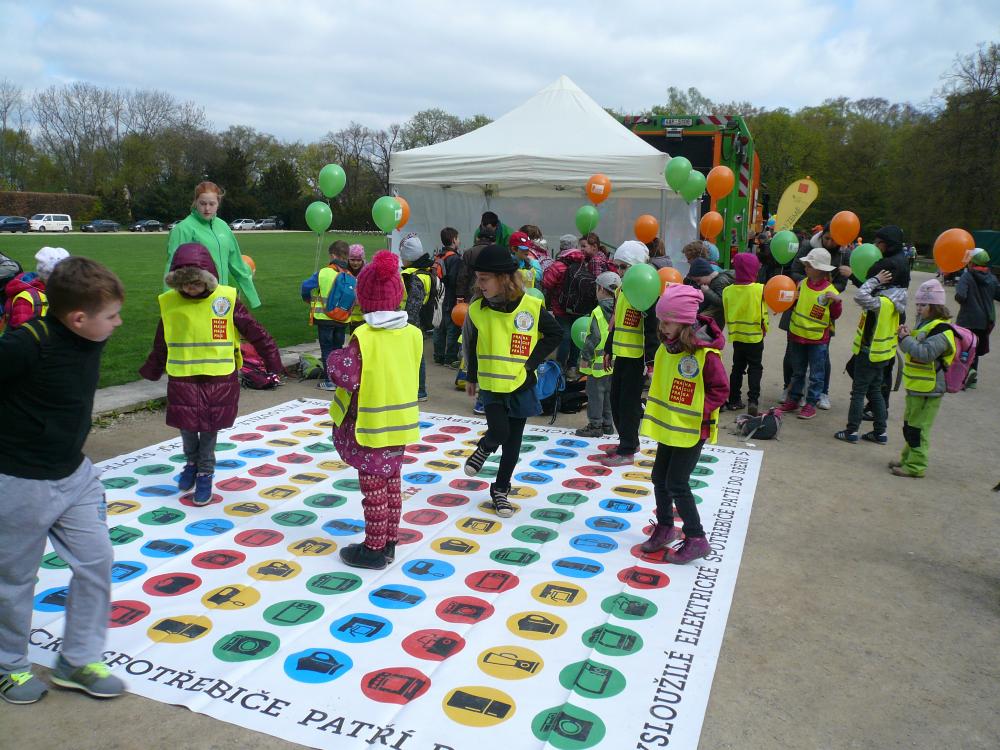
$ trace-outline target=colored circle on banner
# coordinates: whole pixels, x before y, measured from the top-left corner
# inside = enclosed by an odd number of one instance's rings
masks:
[[[424,463],[424,467],[433,471],[444,472],[453,471],[458,469],[460,465],[458,462],[441,459],[434,459]]]
[[[529,463],[531,467],[543,471],[552,471],[564,469],[566,468],[566,464],[550,459],[537,459]]]
[[[565,688],[574,692],[583,697],[596,699],[612,697],[620,693],[625,689],[627,681],[622,672],[610,666],[594,660],[588,659],[565,666],[559,673],[559,682]]]
[[[702,463],[713,464],[719,461],[719,457],[706,453],[702,453],[698,459],[698,463]]]
[[[610,656],[621,656],[635,653],[643,648],[643,640],[637,632],[619,625],[603,624],[583,632],[582,639],[584,644],[599,653]]]
[[[121,500],[115,500],[107,503],[107,514],[112,516],[125,515],[133,512],[141,508],[141,504],[135,501]]]
[[[343,505],[347,502],[347,498],[342,495],[330,493],[322,493],[309,496],[309,497],[303,500],[303,504],[309,507],[327,509],[339,507]]]
[[[492,569],[473,572],[466,576],[465,583],[468,587],[476,591],[486,593],[501,593],[511,590],[519,585],[520,579],[512,573],[503,570]]]
[[[421,441],[432,444],[442,444],[452,442],[455,440],[454,436],[445,434],[433,434],[431,435],[422,436]]]
[[[334,452],[336,450],[332,442],[326,441],[322,441],[307,445],[303,448],[307,453],[314,454]]]
[[[457,478],[448,483],[449,488],[462,492],[479,492],[487,490],[489,485],[487,482],[481,480],[468,478]]]
[[[239,433],[230,435],[228,439],[240,442],[247,442],[259,440],[263,438],[262,435],[255,433]]]
[[[284,448],[293,447],[299,445],[300,441],[287,438],[273,438],[265,442],[266,445],[278,448]]]
[[[577,606],[585,602],[587,598],[587,592],[579,586],[563,581],[547,581],[535,585],[531,590],[532,597],[540,603],[548,606],[565,607]]]
[[[543,544],[554,540],[558,538],[559,534],[557,530],[544,526],[524,525],[516,528],[511,535],[515,540],[531,544]]]
[[[117,525],[109,529],[109,537],[113,546],[128,544],[144,536],[142,531],[135,528],[122,525]]]
[[[351,592],[361,587],[362,581],[360,577],[352,573],[338,571],[319,573],[311,577],[306,584],[306,588],[312,593],[320,595],[333,595]]]
[[[490,557],[493,561],[503,564],[518,566],[526,566],[532,564],[540,559],[540,554],[536,551],[521,547],[505,547],[491,552]]]
[[[289,485],[278,485],[261,490],[257,495],[263,499],[278,502],[297,496],[301,491],[300,489]]]
[[[706,467],[700,465],[696,465],[692,471],[692,476],[710,476],[714,474],[713,470]]]
[[[412,579],[420,581],[432,581],[445,579],[453,575],[456,567],[444,561],[421,558],[422,559],[409,560],[402,566],[403,574]]]
[[[150,578],[143,582],[142,588],[144,592],[152,596],[166,597],[183,595],[199,587],[203,580],[195,573],[164,573]]]
[[[196,536],[216,536],[227,532],[234,528],[235,524],[227,519],[215,518],[210,519],[204,519],[190,523],[185,528],[186,533]]]
[[[504,645],[489,648],[481,652],[477,659],[477,664],[482,671],[488,675],[499,679],[512,680],[526,679],[536,675],[544,668],[544,660],[534,651],[518,645]]]
[[[474,451],[470,448],[468,449],[450,449],[445,451],[445,456],[456,459],[464,459],[471,455]]]
[[[522,442],[532,443],[545,442],[549,440],[548,436],[540,435],[528,434],[522,436]]]
[[[509,695],[495,688],[483,686],[462,686],[453,689],[446,694],[442,706],[444,713],[455,722],[467,726],[479,728],[495,726],[512,717],[516,712],[516,705]]]
[[[409,609],[418,605],[426,599],[426,595],[420,588],[398,584],[392,584],[381,586],[369,593],[368,598],[373,605],[386,609]]]
[[[585,522],[588,528],[603,532],[616,533],[630,529],[630,523],[624,519],[611,516],[597,516],[588,518]]]
[[[256,482],[250,478],[239,476],[241,477],[231,477],[216,483],[214,488],[227,492],[241,492],[256,487]]]
[[[652,564],[662,565],[669,564],[668,549],[669,548],[665,547],[653,552],[646,552],[642,550],[642,543],[637,543],[630,548],[630,554],[634,557],[644,562]]]
[[[113,584],[121,583],[133,580],[143,575],[148,569],[145,564],[137,561],[126,561],[116,560],[112,566],[111,571],[111,579]]]
[[[645,620],[654,617],[658,611],[657,605],[651,601],[642,597],[626,593],[619,593],[605,598],[600,604],[603,611],[618,618],[626,620]]]
[[[336,481],[333,485],[334,489],[345,491],[360,491],[360,484],[358,479],[354,478],[344,478]]]
[[[233,610],[241,610],[254,605],[260,600],[260,592],[253,588],[242,584],[231,584],[215,588],[206,593],[201,599],[202,604],[209,609]]]
[[[344,616],[332,622],[329,628],[332,635],[339,640],[348,643],[369,643],[386,637],[392,633],[393,625],[388,619],[378,615],[367,613],[353,613]]]
[[[323,524],[322,529],[333,536],[347,536],[362,533],[365,526],[363,519],[342,518],[330,520]]]
[[[600,501],[599,505],[602,509],[617,513],[634,513],[641,510],[641,506],[639,503],[627,500],[621,500],[612,498],[608,498]]]
[[[701,480],[695,479],[689,479],[688,485],[692,490],[708,488],[708,483]]]
[[[408,512],[402,515],[402,520],[407,523],[423,526],[435,525],[443,522],[448,519],[448,515],[444,512],[439,510],[427,508],[423,508]]]
[[[397,532],[397,540],[399,545],[403,545],[412,544],[421,541],[423,538],[423,534],[416,530],[402,527],[400,527]]]
[[[286,469],[270,464],[263,464],[250,469],[247,474],[259,478],[271,478],[283,475],[286,473]]]
[[[435,451],[434,447],[429,445],[418,443],[409,445],[404,449],[406,453],[417,454],[427,454]]]
[[[436,551],[442,554],[451,555],[466,555],[475,554],[479,549],[479,544],[469,539],[454,537],[444,537],[433,541],[430,546]]]
[[[500,521],[470,516],[456,520],[455,525],[461,533],[466,533],[476,535],[487,535],[494,534],[500,531],[503,525]]]
[[[295,541],[288,545],[286,549],[289,553],[301,557],[316,557],[330,555],[337,549],[337,543],[332,539],[316,536]]]
[[[186,517],[185,513],[174,507],[161,506],[161,507],[143,514],[138,517],[139,522],[147,525],[162,526],[169,525],[180,522]]]
[[[621,570],[617,575],[618,580],[635,589],[658,589],[665,588],[669,583],[669,578],[665,573],[648,568],[637,566],[634,566]]]
[[[516,500],[523,500],[536,497],[538,493],[534,488],[526,486],[517,485],[513,485],[508,494],[509,499]]]
[[[637,485],[617,485],[610,490],[621,497],[632,498],[644,497],[650,495],[650,489],[646,487]]]
[[[516,475],[513,477],[518,481],[525,482],[529,484],[533,484],[538,485],[550,483],[553,479],[550,475],[540,472],[534,471],[536,472],[523,472]]]
[[[45,612],[55,612],[65,610],[69,595],[69,586],[61,586],[42,591],[34,597],[33,607],[36,611]]]
[[[312,429],[301,429],[293,431],[292,434],[297,437],[316,437],[321,436],[325,433],[323,431]]]
[[[54,551],[43,556],[40,566],[41,568],[49,570],[64,570],[69,568],[69,564]]]
[[[288,561],[277,559],[266,560],[251,567],[248,572],[251,577],[257,580],[264,581],[272,581],[276,582],[290,580],[296,577],[302,570],[301,565],[294,561]]]
[[[286,675],[296,681],[308,684],[321,684],[330,682],[339,678],[351,670],[354,662],[345,653],[324,647],[305,649],[292,654],[285,659],[283,667]]]
[[[450,630],[432,629],[419,630],[404,638],[401,644],[404,651],[415,658],[440,662],[462,651],[466,645],[466,641],[457,633]]]
[[[599,574],[604,571],[604,566],[596,561],[581,557],[564,557],[553,561],[552,567],[555,572],[575,578],[591,578]]]
[[[516,613],[507,618],[506,624],[509,630],[516,635],[531,640],[549,640],[560,637],[566,633],[568,629],[566,621],[550,612],[536,611],[525,611]]]
[[[265,659],[277,652],[280,647],[280,640],[277,635],[263,631],[249,630],[240,630],[228,634],[217,640],[213,648],[213,653],[217,659],[228,662],[240,662]]]
[[[135,474],[143,476],[167,474],[173,472],[176,468],[168,464],[151,464],[149,465],[140,466],[134,469]]]
[[[246,559],[246,555],[238,550],[226,549],[219,549],[217,550],[208,550],[200,553],[192,559],[192,565],[199,568],[212,570],[227,569],[242,564]]]
[[[187,643],[198,639],[208,634],[212,628],[212,622],[208,617],[197,615],[174,615],[157,620],[147,631],[147,636],[153,641],[159,643]]]
[[[223,512],[228,515],[242,518],[246,518],[261,514],[271,509],[267,504],[254,501],[242,501],[244,502],[235,503],[228,505],[223,508]]]
[[[556,444],[560,446],[574,448],[584,448],[588,446],[587,442],[582,440],[576,439],[563,438],[556,441]]]
[[[570,541],[570,546],[575,549],[593,554],[605,554],[613,551],[618,548],[618,544],[611,538],[607,536],[599,534],[584,534],[573,537]]]
[[[361,692],[371,700],[383,703],[403,705],[422,696],[431,686],[431,679],[418,670],[411,667],[396,666],[373,671],[363,676],[361,682]]]
[[[248,547],[257,548],[272,546],[280,542],[284,539],[284,534],[275,530],[269,529],[250,529],[240,532],[234,537],[234,541],[239,545]]]
[[[428,497],[427,504],[438,507],[456,507],[470,503],[469,496],[452,493],[440,493]]]
[[[544,455],[561,459],[568,459],[578,457],[578,452],[568,449],[560,448],[558,449],[548,449],[544,451]]]
[[[239,469],[244,467],[248,464],[245,461],[234,459],[222,459],[217,461],[215,467],[216,472],[223,470],[229,471]]]
[[[111,628],[126,627],[134,624],[140,621],[149,615],[151,611],[150,606],[145,602],[134,600],[117,600],[110,603],[108,627]]]
[[[338,472],[350,468],[348,464],[342,461],[333,459],[326,459],[317,464],[317,468],[325,471]]]
[[[311,623],[321,618],[324,612],[324,607],[318,602],[297,599],[278,602],[268,607],[263,614],[264,620],[270,624],[278,626],[292,626]]]
[[[542,521],[559,524],[569,521],[575,517],[574,513],[567,510],[551,508],[540,508],[531,512],[530,517],[534,520]]]
[[[485,500],[477,506],[477,510],[484,515],[494,516],[498,518],[495,508],[494,508],[491,500]],[[522,509],[520,505],[512,502],[511,504],[513,513],[516,514]],[[512,493],[507,496],[512,497]]]
[[[403,480],[411,484],[424,485],[434,484],[441,481],[441,475],[434,472],[413,472],[402,477]]]
[[[289,477],[289,481],[299,485],[317,484],[325,481],[329,478],[327,474],[320,472],[300,472]]]
[[[102,479],[101,482],[105,489],[110,490],[126,489],[136,485],[139,481],[133,477],[111,477],[113,478]],[[182,455],[182,460],[186,460]]]
[[[456,435],[457,434],[463,434],[471,431],[471,428],[466,426],[454,425],[449,425],[441,427],[440,431],[444,433]]]
[[[283,511],[272,515],[271,520],[278,525],[296,527],[300,527],[309,525],[315,522],[318,518],[317,514],[311,511],[297,510],[291,511]]]
[[[187,507],[198,507],[193,502],[193,492],[183,494],[179,501],[180,505]],[[223,496],[215,492],[211,493],[208,505],[213,505],[223,502]]]
[[[594,747],[602,741],[606,733],[606,728],[603,722],[596,714],[567,703],[544,710],[535,716],[531,724],[532,732],[537,739],[558,750],[574,750]]]
[[[622,478],[634,482],[651,482],[651,473],[648,471],[634,471],[627,471],[622,474]]]
[[[277,432],[287,430],[287,425],[283,424],[268,424],[266,425],[259,425],[255,427],[255,429],[264,432]]]
[[[447,598],[436,607],[435,612],[438,617],[446,622],[459,623],[475,623],[483,621],[491,617],[496,609],[489,603],[479,598],[468,596],[456,596]]]
[[[560,492],[547,496],[548,502],[558,505],[565,506],[576,506],[587,502],[588,498],[586,495],[579,492]]]

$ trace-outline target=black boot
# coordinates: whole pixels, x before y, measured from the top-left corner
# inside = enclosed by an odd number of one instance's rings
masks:
[[[376,570],[383,570],[387,565],[386,556],[384,550],[374,550],[366,546],[362,543],[355,543],[341,549],[339,554],[342,561],[347,565],[352,567]]]

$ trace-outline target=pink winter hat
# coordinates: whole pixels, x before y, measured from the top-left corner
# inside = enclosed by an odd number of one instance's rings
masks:
[[[915,304],[933,304],[942,305],[946,304],[946,299],[945,290],[941,283],[936,279],[929,279],[920,285],[915,296]]]
[[[667,287],[663,294],[658,301],[655,310],[656,316],[660,321],[687,324],[694,324],[696,321],[698,309],[704,298],[703,293],[699,289],[686,285],[676,284]]]
[[[349,247],[349,260],[364,260],[365,256],[365,248],[360,244],[351,244]]]
[[[388,250],[380,250],[366,266],[359,273],[356,286],[356,296],[363,313],[398,310],[403,298],[403,287],[398,257]]]

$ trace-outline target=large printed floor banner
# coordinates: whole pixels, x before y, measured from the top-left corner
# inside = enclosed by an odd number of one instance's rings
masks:
[[[179,438],[101,463],[115,558],[107,660],[134,693],[312,747],[411,750],[489,750],[517,748],[696,748],[736,580],[760,465],[759,451],[707,446],[690,481],[715,554],[684,567],[665,563],[663,553],[641,554],[654,506],[649,477],[656,445],[646,440],[636,466],[612,470],[597,464],[604,441],[578,439],[571,430],[528,425],[510,499],[519,510],[507,520],[492,513],[487,489],[498,455],[472,480],[461,469],[485,425],[481,419],[422,414],[421,442],[407,447],[403,478],[403,513],[395,562],[382,572],[351,569],[340,563],[337,548],[363,539],[364,525],[356,471],[340,461],[332,445],[326,401],[296,400],[243,418],[219,437],[215,495],[210,506],[195,508],[174,484],[183,460]],[[31,640],[33,661],[53,665],[63,627],[70,572],[55,552],[47,552],[40,570]]]

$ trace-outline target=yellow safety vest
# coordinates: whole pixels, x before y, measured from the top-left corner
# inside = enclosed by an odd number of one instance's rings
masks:
[[[410,325],[397,329],[379,329],[365,324],[358,327],[353,336],[359,343],[362,367],[358,396],[355,438],[362,447],[377,448],[405,445],[419,440],[419,414],[417,398],[419,365],[422,357],[423,341],[420,330]],[[343,387],[338,387],[331,402],[329,413],[333,422],[339,426],[343,421],[351,401],[352,393]]]
[[[529,265],[528,267],[519,269],[519,271],[522,276],[525,289],[534,288],[535,284],[535,269]]]
[[[48,311],[48,307],[47,297],[45,293],[39,290],[35,289],[33,294],[37,295],[37,301],[30,291],[23,290],[16,295],[11,302],[11,310],[18,299],[23,299],[32,305],[34,312],[33,317],[44,317]]]
[[[318,273],[318,286],[313,292],[313,298],[311,312],[313,320],[332,320],[326,313],[326,303],[339,271],[331,265],[322,269]]]
[[[819,295],[839,296],[836,288],[831,284],[818,291],[811,289],[805,279],[799,285],[798,300],[793,308],[789,328],[791,333],[802,338],[812,340],[818,340],[822,339],[826,330],[833,326],[830,318],[829,299],[825,306],[818,302]]]
[[[768,328],[768,316],[765,310],[763,296],[763,284],[752,283],[750,284],[732,284],[724,288],[722,295],[726,327],[731,342],[757,343],[762,341]]]
[[[205,299],[188,299],[173,289],[158,296],[166,344],[168,349],[166,371],[169,376],[222,376],[231,374],[242,366],[239,339],[234,320],[237,291],[234,287],[220,285]]]
[[[512,312],[506,313],[484,306],[482,298],[476,300],[469,306],[468,313],[478,331],[476,347],[479,386],[484,390],[496,393],[512,393],[525,382],[527,375],[525,365],[539,338],[538,324],[543,301],[526,293]]]
[[[619,290],[616,301],[615,310],[615,323],[612,335],[612,353],[614,357],[635,358],[643,358],[644,351],[643,313],[631,306],[624,294]]]
[[[898,340],[899,314],[893,302],[885,296],[881,296],[878,317],[869,347],[869,359],[873,362],[880,362],[889,360],[894,358]],[[854,337],[852,348],[853,354],[857,355],[860,351],[862,343],[863,333],[869,311],[863,309]]]
[[[937,380],[937,360],[932,362],[924,363],[913,360],[909,354],[904,354],[903,375],[903,383],[906,390],[921,393],[929,393],[935,389]],[[948,340],[950,347],[948,352],[940,358],[946,369],[954,360],[956,349],[953,331],[947,322],[938,318],[921,323],[911,334],[922,339],[937,333],[936,329],[940,327],[944,328],[943,332]]]
[[[609,331],[609,326],[603,311],[599,305],[591,312],[591,320],[596,320],[600,336],[600,341],[595,349],[593,361],[591,367],[580,367],[579,372],[595,378],[600,378],[612,374],[613,367],[605,369],[604,364],[604,352]]]
[[[655,356],[653,377],[647,398],[645,413],[641,425],[641,434],[665,445],[684,448],[694,446],[701,438],[705,392],[703,374],[705,360],[708,352],[720,353],[716,349],[700,348],[693,354],[682,352],[673,355],[661,344],[658,348]],[[710,414],[710,443],[716,443],[719,408]]]
[[[410,279],[408,277],[417,273],[423,287],[423,303],[425,304],[429,301],[430,287],[429,279],[421,278],[427,274],[422,269],[412,268],[406,268],[401,271],[403,287],[403,295],[399,310],[405,310],[407,304]]]

